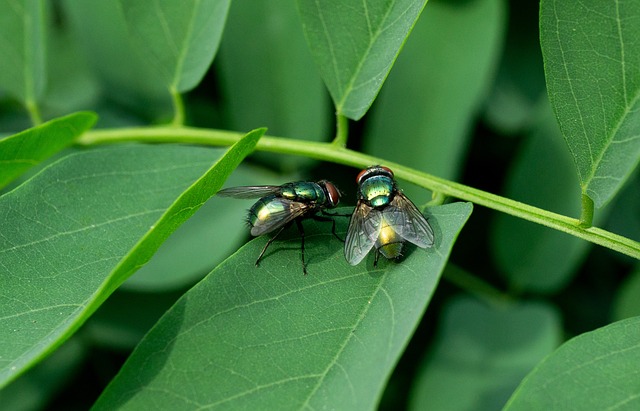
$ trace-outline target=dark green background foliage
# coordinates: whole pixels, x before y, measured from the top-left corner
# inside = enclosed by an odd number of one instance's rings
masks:
[[[10,410],[73,409],[344,409],[479,410],[640,408],[640,191],[637,167],[640,157],[640,0],[543,0],[539,3],[501,0],[156,0],[14,0],[0,3],[0,408]],[[407,248],[400,262],[383,260],[374,268],[372,254],[355,268],[345,262],[341,245],[326,222],[305,221],[308,276],[302,275],[299,234],[293,227],[272,244],[258,268],[253,263],[269,236],[250,239],[244,217],[252,201],[213,196],[223,186],[278,184],[298,180],[332,179],[344,194],[337,213],[349,214],[355,204],[355,175],[372,163],[392,166],[403,191],[423,209],[436,235],[433,249]],[[337,235],[344,239],[349,219],[337,216]]]

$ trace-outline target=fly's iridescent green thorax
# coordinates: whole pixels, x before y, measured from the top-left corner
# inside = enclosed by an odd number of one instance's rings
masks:
[[[393,199],[396,190],[393,175],[389,169],[385,167],[372,167],[361,172],[357,179],[359,188],[358,194],[361,199],[365,200],[368,205],[374,208],[386,207]]]
[[[288,183],[282,186],[281,197],[294,201],[305,202],[316,202],[320,204],[325,204],[327,197],[321,186],[314,182],[295,182],[291,183]]]

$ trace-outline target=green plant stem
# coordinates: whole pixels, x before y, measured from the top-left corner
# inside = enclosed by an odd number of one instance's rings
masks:
[[[175,127],[183,126],[185,118],[184,109],[184,105],[181,94],[174,87],[170,87],[170,92],[172,99],[174,110],[174,117],[171,124]]]
[[[397,177],[443,195],[467,201],[558,230],[619,252],[640,260],[640,243],[619,235],[594,227],[581,227],[580,220],[552,212],[513,200],[414,170],[408,167],[351,150],[332,143],[320,143],[277,137],[265,136],[257,143],[256,150],[303,156],[320,160],[361,168],[374,164],[383,164],[392,168]],[[184,127],[148,127],[142,128],[95,130],[84,134],[78,142],[84,145],[129,142],[168,143],[198,144],[203,145],[224,146],[234,144],[244,134],[236,132]]]
[[[37,126],[41,124],[42,124],[42,119],[39,110],[39,108],[36,102],[32,100],[27,100],[25,103],[26,108],[30,117],[31,122],[33,126]]]
[[[471,274],[454,264],[448,262],[443,273],[443,278],[451,283],[472,294],[490,304],[495,305],[499,305],[511,302],[513,297],[500,291],[490,284]]]
[[[580,223],[581,227],[588,228],[592,226],[593,219],[594,213],[594,203],[592,199],[588,195],[583,193],[582,196],[582,203]]]
[[[332,143],[339,147],[346,147],[348,138],[348,118],[340,114],[336,114],[336,135]]]

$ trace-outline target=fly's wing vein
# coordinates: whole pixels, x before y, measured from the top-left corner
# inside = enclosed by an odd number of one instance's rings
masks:
[[[281,186],[275,186],[266,185],[262,186],[245,186],[233,187],[225,189],[218,191],[217,195],[227,197],[231,197],[241,199],[246,199],[259,198],[274,194],[279,194],[281,191]]]
[[[276,206],[272,208],[279,208],[275,211],[271,211],[265,218],[257,218],[251,229],[251,234],[254,236],[258,236],[275,230],[291,222],[297,218],[301,217],[313,210],[313,206],[308,204],[289,200],[287,199],[277,197],[269,202],[269,206]]]
[[[368,206],[361,201],[359,201],[351,218],[346,238],[344,251],[346,260],[352,265],[356,265],[362,261],[374,245],[378,237],[381,225],[382,217],[382,213]]]
[[[434,243],[434,235],[433,231],[425,217],[417,208],[402,192],[398,192],[395,196],[390,205],[383,210],[385,219],[390,223],[398,235],[419,247],[424,248],[432,247]]]

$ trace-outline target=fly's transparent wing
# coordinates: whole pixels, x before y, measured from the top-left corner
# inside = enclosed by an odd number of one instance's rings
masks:
[[[393,228],[399,236],[421,248],[428,248],[433,246],[434,242],[434,233],[428,222],[424,216],[418,209],[402,192],[398,192],[390,204],[383,211],[384,217]]]
[[[264,197],[268,195],[279,194],[282,186],[275,186],[265,185],[263,186],[245,186],[233,187],[225,189],[218,191],[217,195],[236,198],[241,199],[248,199]]]
[[[289,200],[283,198],[275,197],[264,206],[268,211],[265,215],[257,217],[252,225],[251,232],[252,236],[258,236],[275,230],[287,224],[295,219],[303,216],[313,208],[309,205],[304,203]]]
[[[368,206],[363,202],[359,201],[351,218],[345,242],[344,252],[347,262],[352,265],[356,265],[362,261],[374,245],[378,237],[381,226],[382,218],[382,213]]]

